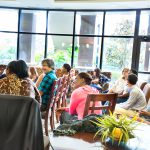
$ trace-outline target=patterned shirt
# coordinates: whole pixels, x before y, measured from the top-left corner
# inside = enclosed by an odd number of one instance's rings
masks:
[[[44,76],[44,77],[38,88],[40,92],[41,90],[43,92],[42,99],[42,104],[47,104],[48,102],[49,97],[50,99],[50,93],[53,82],[57,79],[55,72],[53,70],[49,72]]]
[[[39,93],[33,82],[29,79],[28,78],[24,79],[22,79],[18,78],[15,74],[12,74],[2,79],[0,79],[0,94],[7,94],[19,96],[28,96],[33,98],[40,102],[41,98]]]

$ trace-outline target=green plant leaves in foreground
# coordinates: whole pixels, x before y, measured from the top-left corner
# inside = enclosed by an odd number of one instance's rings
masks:
[[[105,117],[100,118],[96,118],[97,121],[91,121],[99,127],[99,129],[96,133],[94,137],[98,135],[101,135],[101,141],[105,143],[107,138],[111,138],[112,140],[112,142],[117,141],[118,141],[118,145],[122,142],[126,143],[130,138],[134,138],[135,137],[133,132],[139,124],[139,123],[136,122],[135,117],[132,119],[128,118],[127,116],[121,115],[118,117],[115,115],[112,114],[108,115],[103,116]]]

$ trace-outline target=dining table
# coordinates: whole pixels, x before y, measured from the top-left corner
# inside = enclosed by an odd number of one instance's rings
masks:
[[[134,138],[130,139],[129,139],[127,143],[122,143],[119,145],[115,143],[113,145],[111,141],[103,142],[101,141],[100,137],[94,137],[94,133],[88,133],[80,132],[75,134],[71,136],[56,136],[52,134],[51,133],[50,138],[51,145],[52,145],[54,150],[150,150],[150,125],[144,124],[145,123],[141,123],[137,126],[136,130],[133,131],[135,136]]]

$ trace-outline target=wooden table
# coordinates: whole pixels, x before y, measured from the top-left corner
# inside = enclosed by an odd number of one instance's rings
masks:
[[[54,150],[150,150],[150,126],[145,124],[141,124],[135,131],[136,138],[130,139],[127,144],[126,147],[119,147],[108,144],[105,145],[101,143],[99,139],[93,139],[94,135],[95,134],[85,133],[78,133],[73,136],[55,136],[51,135],[50,138],[51,143],[54,148]]]

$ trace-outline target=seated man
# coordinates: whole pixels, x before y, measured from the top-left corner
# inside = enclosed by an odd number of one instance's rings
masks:
[[[137,81],[138,79],[136,75],[134,74],[129,74],[127,79],[127,83],[129,90],[130,88],[129,93],[129,97],[127,101],[116,105],[115,113],[118,114],[123,114],[127,115],[131,117],[133,117],[137,112],[138,111],[145,109],[146,105],[146,101],[144,93],[141,90],[141,89],[136,86]]]
[[[42,81],[39,86],[38,88],[41,96],[42,98],[42,100],[41,111],[45,111],[47,106],[48,101],[50,97],[50,93],[51,89],[53,83],[57,78],[54,71],[54,61],[51,59],[44,59],[42,62],[42,69],[45,74],[45,75],[42,80]]]

